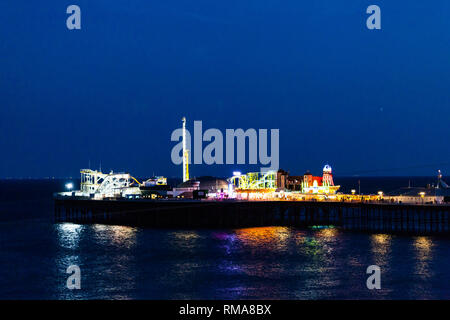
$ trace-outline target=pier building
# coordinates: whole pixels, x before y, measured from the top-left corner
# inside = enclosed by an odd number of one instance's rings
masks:
[[[437,181],[436,186],[432,185],[425,188],[416,187],[412,187],[402,188],[388,193],[384,198],[391,202],[397,203],[420,204],[440,204],[450,202],[450,188],[446,182],[442,179],[442,175],[441,170],[438,170],[438,177]]]
[[[334,183],[332,173],[332,169],[330,165],[326,164],[323,169],[323,173],[322,177],[313,176],[309,171],[305,173],[301,186],[301,192],[307,194],[336,194],[340,186],[335,186]]]
[[[283,191],[298,192],[306,194],[317,194],[332,195],[336,194],[340,187],[341,186],[335,186],[333,180],[332,169],[330,165],[326,164],[323,169],[323,176],[313,176],[309,170],[302,176],[290,176],[288,172],[281,169],[277,171],[276,176],[276,182],[275,187],[277,191]]]
[[[229,198],[231,193],[229,189],[229,185],[226,180],[214,177],[208,176],[202,176],[202,177],[191,179],[180,184],[175,188],[173,188],[173,197],[194,198]]]

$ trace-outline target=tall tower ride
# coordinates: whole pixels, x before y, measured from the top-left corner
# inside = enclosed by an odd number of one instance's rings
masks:
[[[185,182],[189,180],[189,151],[187,150],[186,143],[186,119],[184,116],[182,119],[182,124],[183,124],[182,128],[183,140],[183,182]]]

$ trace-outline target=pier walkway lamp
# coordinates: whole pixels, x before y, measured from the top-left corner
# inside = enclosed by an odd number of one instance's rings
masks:
[[[420,192],[419,195],[420,196],[422,200],[422,204],[424,204],[424,202],[425,192]]]
[[[379,197],[379,200],[382,200],[383,196],[383,191],[379,191],[378,193]]]
[[[70,191],[71,190],[73,189],[73,183],[70,182],[66,184],[65,187],[66,189]]]

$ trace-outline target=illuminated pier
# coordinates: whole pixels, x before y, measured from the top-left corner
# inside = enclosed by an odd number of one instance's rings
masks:
[[[335,185],[331,166],[327,164],[323,167],[322,176],[314,176],[308,170],[303,176],[293,176],[284,170],[244,173],[234,172],[232,177],[226,180],[212,177],[189,178],[189,151],[186,144],[186,119],[182,118],[183,140],[183,170],[182,183],[175,187],[168,186],[166,177],[154,177],[141,183],[128,173],[105,173],[88,169],[81,170],[81,179],[80,190],[63,192],[54,195],[56,221],[69,221],[79,223],[96,223],[150,227],[211,228],[232,228],[266,226],[299,226],[303,227],[326,226],[337,226],[344,229],[373,232],[393,232],[423,234],[434,233],[449,233],[450,188],[442,179],[442,175],[439,170],[437,185],[431,188],[407,188],[397,193],[385,193],[380,191],[376,194],[368,195],[356,194],[356,189],[349,194],[339,193],[340,185]],[[73,183],[67,183],[68,189],[73,189]]]
[[[81,191],[66,192],[55,195],[55,220],[79,223],[94,223],[151,227],[190,228],[233,228],[267,226],[281,226],[304,227],[331,226],[354,231],[423,234],[450,234],[450,224],[449,217],[450,205],[446,201],[437,202],[436,199],[445,199],[444,192],[448,192],[448,187],[443,181],[431,196],[422,191],[415,195],[402,195],[398,196],[386,195],[381,191],[375,195],[340,194],[333,192],[321,192],[318,184],[313,186],[317,192],[291,191],[279,187],[280,174],[275,172],[242,175],[236,172],[229,181],[234,182],[236,188],[231,188],[228,194],[236,196],[227,199],[222,195],[227,186],[227,181],[214,179],[186,182],[171,191],[163,177],[148,180],[142,184],[127,174],[104,174],[97,172],[82,170]],[[204,185],[216,192],[214,197],[204,197],[200,199],[189,199],[178,196]],[[143,187],[154,191],[163,188],[170,197],[155,199],[142,197]],[[298,184],[303,188],[310,188],[301,180]],[[416,189],[408,188],[410,192],[417,193]],[[413,198],[414,204],[407,202]]]
[[[437,187],[424,189],[410,188],[397,195],[385,194],[381,191],[374,195],[338,194],[339,185],[335,187],[330,166],[326,165],[323,171],[323,177],[314,177],[308,172],[302,177],[290,176],[284,170],[243,174],[236,171],[228,181],[217,179],[191,179],[174,188],[167,187],[167,180],[163,177],[156,177],[141,183],[127,173],[113,173],[107,174],[91,170],[81,170],[81,190],[59,193],[54,196],[56,221],[66,221],[78,223],[95,223],[149,227],[192,228],[233,228],[267,226],[283,226],[304,227],[333,226],[352,231],[424,234],[450,234],[449,206],[449,187],[443,180],[439,171]],[[192,197],[204,193],[201,198]],[[147,198],[146,193],[152,196]]]

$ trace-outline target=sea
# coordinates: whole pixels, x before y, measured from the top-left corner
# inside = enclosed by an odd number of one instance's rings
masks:
[[[157,229],[95,224],[87,225],[68,223],[55,223],[52,198],[54,192],[63,191],[66,179],[48,179],[44,180],[0,180],[0,300],[31,299],[47,300],[98,299],[450,299],[450,238],[433,236],[412,236],[345,232],[337,228],[295,228],[278,226],[236,229]],[[335,179],[347,193],[351,188],[366,193],[385,192],[407,186],[423,186],[436,182],[434,177],[350,177]],[[369,276],[368,267],[378,265],[380,272],[380,289],[369,289],[367,283]],[[80,289],[68,289],[67,282],[72,273],[67,273],[69,266],[78,265],[80,272]]]

